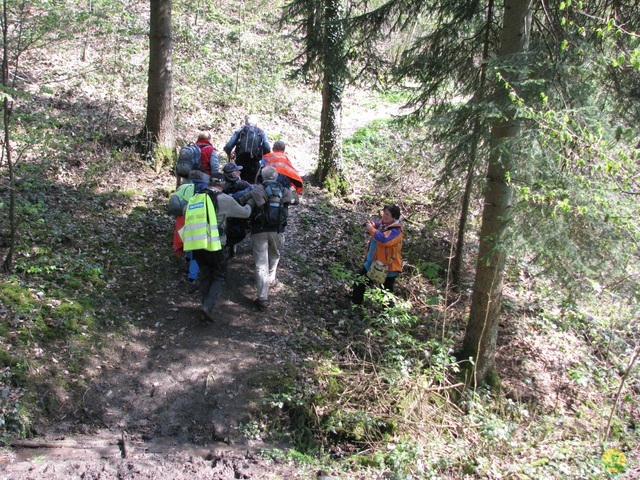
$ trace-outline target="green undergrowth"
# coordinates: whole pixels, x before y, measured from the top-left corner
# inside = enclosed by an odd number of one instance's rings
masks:
[[[425,140],[429,126],[397,120],[373,120],[344,139],[345,176],[350,189],[347,198],[332,197],[309,186],[295,222],[305,248],[286,250],[297,287],[285,289],[282,296],[300,322],[286,334],[287,349],[296,354],[284,362],[260,367],[247,382],[264,394],[255,400],[255,416],[239,427],[248,438],[285,441],[291,448],[271,452],[274,459],[325,470],[342,478],[437,479],[484,478],[537,479],[638,477],[638,420],[640,388],[637,364],[630,364],[638,344],[638,296],[621,295],[613,284],[592,285],[592,296],[573,297],[527,264],[526,255],[508,262],[498,346],[498,381],[494,388],[466,388],[454,354],[463,339],[472,273],[455,292],[445,283],[459,197],[437,198],[436,181],[443,154]],[[104,338],[126,334],[131,326],[145,319],[153,278],[167,273],[166,259],[170,254],[172,220],[164,212],[171,189],[168,165],[160,175],[152,174],[153,159],[136,154],[132,140],[144,122],[147,28],[145,17],[111,2],[98,2],[94,7],[101,16],[87,42],[101,62],[64,64],[64,74],[40,75],[53,81],[10,92],[16,102],[12,124],[13,148],[23,156],[15,169],[19,227],[13,273],[0,276],[0,437],[31,436],[40,421],[60,419],[90,384],[82,368],[108,349]],[[220,145],[250,110],[271,123],[271,139],[317,135],[318,110],[308,107],[318,97],[287,79],[292,70],[278,62],[293,50],[292,40],[272,26],[277,8],[269,9],[266,21],[261,5],[227,4],[208,3],[176,2],[174,76],[178,140],[192,139],[197,130],[210,129]],[[361,264],[366,240],[364,220],[379,217],[381,206],[391,202],[400,204],[405,224],[404,270],[392,299],[375,289],[368,293],[364,307],[351,308],[348,288]],[[606,471],[601,455],[611,447],[626,453],[629,464],[620,473]],[[0,189],[0,252],[8,246],[8,188]],[[63,39],[61,51],[75,56],[81,43]],[[35,69],[46,55],[26,52],[26,63]],[[396,92],[388,92],[368,106],[399,100]],[[257,40],[271,30],[279,34],[271,43]],[[478,223],[477,204],[470,218],[470,232]],[[2,162],[2,178],[9,178]]]
[[[296,218],[300,231],[331,222],[342,234],[338,238],[329,231],[317,231],[308,241],[317,261],[309,263],[300,252],[287,252],[296,264],[298,282],[331,273],[314,292],[313,300],[305,303],[305,329],[294,332],[288,346],[306,360],[287,367],[286,381],[272,383],[260,407],[260,421],[253,424],[255,436],[287,441],[294,449],[274,455],[350,478],[368,478],[381,472],[396,479],[449,478],[633,478],[634,464],[610,473],[602,459],[608,449],[618,449],[634,460],[639,437],[634,416],[638,406],[637,365],[625,376],[635,346],[637,304],[621,304],[612,293],[580,301],[558,298],[552,285],[523,283],[518,265],[508,266],[508,293],[504,298],[496,381],[493,387],[465,388],[465,378],[455,355],[464,334],[465,311],[456,306],[460,293],[451,291],[445,283],[447,246],[439,241],[438,222],[422,224],[423,207],[405,204],[405,270],[397,285],[398,298],[390,297],[380,290],[370,290],[363,308],[343,304],[363,256],[363,221],[375,204],[365,201],[355,204],[321,196],[306,197],[305,212]]]
[[[114,188],[105,189],[107,172],[97,169],[72,187],[40,176],[40,172],[25,162],[18,165],[15,186],[17,201],[16,215],[19,220],[12,274],[4,273],[0,285],[0,366],[2,395],[0,399],[0,435],[29,436],[37,425],[63,414],[85,390],[89,380],[85,371],[88,361],[105,346],[104,339],[106,333],[118,335],[125,332],[144,304],[147,293],[148,272],[165,270],[166,264],[165,253],[148,247],[158,241],[169,245],[172,226],[164,211],[168,194],[161,188],[150,194],[139,191]],[[107,162],[113,167],[127,162],[119,155]],[[55,167],[60,174],[65,164]],[[3,229],[3,239],[9,232]],[[7,205],[6,196],[1,201]]]
[[[619,404],[610,416],[616,391],[623,379],[622,368],[606,373],[588,359],[590,347],[582,342],[579,335],[563,335],[551,323],[541,328],[539,315],[525,315],[511,318],[524,333],[519,340],[513,339],[513,361],[519,373],[502,371],[501,388],[465,388],[454,354],[455,339],[439,335],[437,313],[426,317],[407,302],[376,289],[368,293],[364,308],[337,314],[334,321],[314,328],[325,329],[325,348],[311,349],[298,345],[307,354],[304,364],[290,365],[272,386],[261,404],[260,438],[286,439],[294,450],[277,454],[306,465],[312,457],[315,467],[337,472],[352,478],[367,478],[367,472],[386,471],[389,478],[407,479],[438,478],[574,478],[614,478],[632,470],[628,467],[610,473],[602,460],[604,452],[613,447],[633,457],[639,436],[633,418],[638,405],[636,378],[627,378]],[[336,275],[342,280],[349,276],[338,268]],[[630,358],[618,350],[619,360]]]

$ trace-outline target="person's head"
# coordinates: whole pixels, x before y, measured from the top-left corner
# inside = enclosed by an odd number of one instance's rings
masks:
[[[393,204],[389,204],[384,206],[382,216],[382,222],[387,224],[399,220],[401,214],[400,209],[397,205]]]
[[[205,131],[201,131],[198,136],[198,137],[197,141],[199,142],[203,141],[210,142],[211,140],[211,136],[210,132]]]
[[[193,170],[188,174],[188,179],[191,181],[197,181],[208,182],[209,180],[209,175],[208,175],[201,171],[197,170]]]
[[[215,172],[211,174],[209,181],[209,186],[215,188],[219,190],[223,190],[225,183],[225,179],[223,174],[218,172]]]
[[[245,117],[245,125],[250,126],[257,126],[258,122],[258,118],[257,115],[253,114],[250,114]]]
[[[262,173],[263,182],[273,181],[277,180],[278,175],[278,171],[273,167],[269,166],[265,166],[267,167],[263,167],[261,171]]]
[[[284,141],[278,140],[273,145],[273,151],[285,152],[285,146],[286,148]]]
[[[243,167],[238,165],[233,162],[228,162],[223,168],[224,177],[228,181],[232,181],[237,180],[240,176],[240,171]]]

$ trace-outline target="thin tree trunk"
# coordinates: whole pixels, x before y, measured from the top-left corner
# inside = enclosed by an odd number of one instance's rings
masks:
[[[12,103],[6,93],[3,100],[3,107],[4,147],[3,156],[8,167],[9,203],[9,247],[2,264],[2,270],[6,272],[11,272],[13,268],[13,260],[17,235],[16,206],[15,181],[15,175],[13,161],[11,156],[10,133],[9,127],[10,123],[12,107]],[[2,85],[6,88],[9,80],[8,69],[8,45],[7,0],[3,0],[3,18],[2,33],[3,37],[2,80]]]
[[[3,43],[2,73],[2,85],[6,87],[8,86],[8,25],[7,4],[7,0],[3,0],[3,23],[2,27]]]
[[[477,153],[477,144],[478,140],[475,133],[469,156],[469,162],[464,190],[461,202],[461,207],[457,232],[456,243],[451,269],[452,271],[452,281],[454,285],[459,285],[460,281],[464,255],[463,254],[470,201],[471,201],[471,194],[475,177],[474,172]]]
[[[158,147],[164,147],[165,151],[175,150],[175,134],[172,75],[172,0],[150,0],[150,51],[148,81],[148,95],[147,116],[143,133],[152,145],[151,150],[155,152]]]
[[[3,103],[4,137],[4,150],[9,176],[8,180],[9,188],[9,247],[2,264],[2,270],[6,272],[11,272],[13,268],[13,260],[17,235],[16,207],[15,190],[15,176],[11,154],[10,141],[10,132],[9,128],[11,113],[11,104],[9,98],[5,96]]]
[[[324,19],[325,23],[324,42],[324,70],[322,96],[321,127],[319,153],[319,163],[316,173],[318,182],[332,192],[342,192],[345,188],[344,181],[342,177],[342,99],[344,88],[346,67],[344,53],[344,27],[340,22],[343,16],[343,8],[340,0],[327,0]]]
[[[483,384],[490,380],[495,370],[495,358],[506,252],[503,241],[510,222],[513,191],[508,178],[518,163],[512,141],[519,135],[519,124],[515,116],[515,110],[509,98],[507,89],[501,87],[498,91],[497,103],[503,107],[504,117],[493,124],[491,135],[489,163],[487,173],[487,183],[480,235],[480,245],[469,320],[463,343],[463,358],[473,357],[475,363],[473,380],[475,384]],[[530,16],[531,0],[506,0],[499,58],[506,60],[512,60],[527,49],[530,30]]]
[[[474,121],[473,134],[466,180],[463,195],[461,201],[461,208],[456,241],[456,245],[452,262],[452,280],[454,285],[460,285],[464,253],[464,247],[466,230],[470,201],[475,178],[475,168],[477,161],[477,156],[478,144],[480,141],[480,121],[477,117]],[[494,1],[490,0],[487,7],[487,19],[484,36],[481,69],[477,88],[475,98],[480,100],[485,97],[486,74],[487,63],[489,56],[490,36],[492,28],[492,21],[494,13]]]

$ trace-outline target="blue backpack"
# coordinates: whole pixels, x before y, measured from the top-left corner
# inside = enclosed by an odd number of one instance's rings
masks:
[[[180,148],[178,159],[175,169],[176,174],[181,177],[187,178],[189,174],[192,170],[201,170],[201,150],[195,143],[190,143]]]

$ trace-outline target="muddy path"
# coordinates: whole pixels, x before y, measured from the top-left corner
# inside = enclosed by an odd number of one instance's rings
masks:
[[[291,209],[285,245],[278,271],[279,284],[271,290],[269,309],[261,313],[252,305],[256,295],[250,237],[238,246],[236,258],[230,259],[225,288],[220,298],[215,323],[202,321],[199,294],[187,292],[182,262],[173,256],[168,245],[165,268],[149,274],[148,283],[131,285],[140,291],[139,299],[129,307],[135,318],[126,336],[107,335],[105,348],[84,366],[89,383],[81,398],[71,399],[57,420],[35,439],[15,442],[0,458],[0,478],[25,479],[114,478],[308,478],[314,474],[308,468],[273,462],[257,453],[287,446],[264,443],[252,433],[248,422],[268,394],[264,380],[278,373],[280,365],[299,362],[304,353],[295,342],[301,331],[314,336],[305,326],[321,317],[326,307],[327,295],[323,297],[322,274],[309,275],[310,265],[329,245],[319,243],[316,232],[303,219],[314,218],[313,207],[324,192],[312,187],[305,191],[301,204]],[[301,174],[308,179],[317,164],[317,133],[305,129],[303,133],[288,139],[287,151]],[[376,118],[388,117],[397,112],[385,107],[345,114],[345,136]]]
[[[125,336],[114,335],[106,340],[107,346],[85,366],[85,373],[92,380],[81,398],[70,401],[58,422],[36,439],[13,442],[13,449],[0,459],[0,478],[221,478],[296,478],[299,473],[292,466],[274,464],[257,453],[287,446],[264,443],[249,431],[248,423],[265,397],[264,380],[278,374],[280,365],[298,360],[298,354],[289,341],[310,312],[308,298],[313,296],[313,283],[299,277],[296,258],[310,256],[304,233],[298,229],[298,215],[309,215],[308,199],[291,211],[285,245],[278,272],[279,284],[270,291],[269,310],[260,313],[254,306],[255,286],[250,237],[237,246],[237,254],[229,263],[225,288],[220,298],[215,322],[205,321],[200,311],[200,295],[187,290],[183,261],[168,256],[164,270],[154,273],[136,305],[130,305],[138,317]]]
[[[104,372],[100,380],[87,391],[83,400],[83,407],[89,419],[110,429],[119,428],[137,432],[144,439],[157,436],[174,438],[178,441],[200,444],[218,441],[230,443],[239,436],[237,427],[259,395],[259,383],[251,379],[259,378],[261,365],[270,364],[283,337],[283,330],[270,314],[254,311],[252,301],[254,297],[249,245],[246,241],[239,248],[239,255],[230,262],[226,287],[218,304],[216,322],[204,322],[200,312],[199,292],[188,294],[177,273],[168,285],[159,284],[149,306],[146,323],[134,337],[120,346],[122,353],[114,369]],[[172,291],[184,294],[167,296]]]

